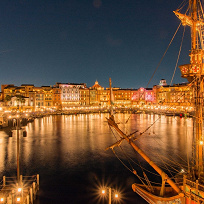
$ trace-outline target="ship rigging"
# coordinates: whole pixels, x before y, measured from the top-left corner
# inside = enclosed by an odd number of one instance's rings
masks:
[[[139,130],[127,135],[121,130],[115,120],[112,109],[109,118],[107,118],[109,126],[113,129],[120,135],[120,139],[114,144],[106,149],[112,149],[114,153],[114,148],[120,146],[123,141],[126,141],[161,177],[161,185],[152,185],[146,174],[144,172],[144,180],[141,180],[142,184],[138,184],[136,183],[132,185],[132,189],[142,197],[149,203],[180,203],[184,204],[189,203],[193,204],[198,203],[204,203],[204,177],[203,154],[203,148],[204,140],[202,132],[203,128],[203,92],[204,68],[203,64],[204,60],[204,16],[201,0],[189,0],[186,12],[182,13],[181,10],[185,5],[185,1],[180,8],[173,12],[179,18],[183,26],[189,26],[191,29],[191,49],[189,54],[190,58],[190,63],[179,66],[182,78],[186,78],[193,89],[194,111],[195,109],[194,120],[194,125],[195,129],[194,134],[194,140],[192,150],[192,157],[191,166],[187,168],[187,171],[182,171],[170,178],[168,174],[159,167],[136,143],[139,137],[151,127],[155,124],[156,121],[144,131],[138,134]],[[139,177],[136,170],[132,169],[132,173]],[[111,79],[110,81],[110,96],[112,96]],[[166,184],[170,184],[167,187]]]

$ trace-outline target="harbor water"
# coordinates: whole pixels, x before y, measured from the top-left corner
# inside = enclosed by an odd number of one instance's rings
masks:
[[[120,202],[113,201],[113,203],[125,203],[129,204],[138,203],[144,204],[147,203],[131,190],[132,183],[139,181],[136,176],[129,171],[121,162],[111,150],[104,150],[117,141],[108,125],[106,118],[108,114],[96,114],[63,115],[49,116],[38,118],[24,127],[27,132],[27,137],[23,137],[20,132],[20,174],[27,176],[40,174],[40,189],[35,203],[40,204],[77,204],[108,203],[108,198],[100,195],[99,187],[106,185],[121,192],[121,198]],[[150,157],[153,156],[155,162],[160,163],[160,155],[167,158],[170,155],[175,158],[178,156],[178,162],[182,163],[181,158],[186,158],[186,155],[190,155],[191,137],[193,129],[193,122],[191,118],[170,117],[157,115],[139,114],[118,113],[115,117],[124,128],[124,132],[128,134],[133,131],[138,130],[142,132],[157,120],[154,126],[148,129],[146,133],[139,137],[137,143]],[[8,137],[8,129],[2,129],[0,132],[0,179],[4,176],[16,176],[16,145],[17,141],[15,131],[13,131],[13,137]],[[138,162],[148,168],[145,163],[124,141],[123,148],[132,158],[137,157]],[[117,156],[127,163],[127,157],[123,153],[118,151],[116,146]]]

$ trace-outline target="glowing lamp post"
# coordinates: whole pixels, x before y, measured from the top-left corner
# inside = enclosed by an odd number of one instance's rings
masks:
[[[23,197],[23,191],[22,187],[17,186],[17,190],[16,199],[16,203],[22,203]],[[17,185],[18,185],[18,184],[17,183]]]
[[[19,141],[19,136],[21,128],[20,125],[20,120],[18,116],[17,117],[15,120],[16,124],[14,125],[16,125],[17,135],[17,183],[19,183],[20,179],[20,166],[19,162],[20,164],[19,154],[20,150]],[[23,137],[26,137],[27,136],[27,132],[25,131],[23,131]],[[12,135],[12,130],[9,134],[9,137],[12,137],[13,133]]]
[[[109,200],[108,204],[111,204],[112,198],[112,191],[111,187],[104,187],[101,192],[103,196],[104,195],[106,194],[106,189],[108,189],[108,194]],[[114,193],[114,197],[115,199],[119,199],[119,194],[114,190],[113,189]]]
[[[0,203],[5,203],[6,201],[5,197],[2,195],[1,195],[0,199]]]

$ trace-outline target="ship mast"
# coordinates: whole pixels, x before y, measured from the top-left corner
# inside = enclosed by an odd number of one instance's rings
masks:
[[[204,24],[203,19],[202,21],[199,15],[203,12],[198,12],[199,7],[198,0],[189,0],[189,15],[178,13],[180,12],[174,11],[174,12],[181,21],[184,26],[187,25],[191,27],[191,50],[189,55],[190,57],[190,64],[183,65],[179,66],[181,71],[182,77],[187,78],[189,82],[191,82],[193,86],[195,118],[195,136],[196,140],[195,157],[194,173],[196,178],[200,178],[203,173],[203,143],[202,128],[203,124],[202,109],[203,101],[202,97],[203,91],[203,78],[204,74],[203,63],[203,46],[201,50],[202,42],[198,43],[198,42],[203,40],[203,32],[202,32]]]
[[[109,82],[110,92],[110,101],[109,99],[110,107],[110,116],[113,116],[113,97],[112,84],[111,78],[109,78]]]

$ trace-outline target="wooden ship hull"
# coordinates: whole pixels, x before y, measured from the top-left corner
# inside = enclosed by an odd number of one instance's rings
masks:
[[[132,187],[133,191],[139,195],[150,204],[193,204],[204,203],[204,191],[199,189],[199,187],[196,188],[196,183],[189,181],[192,184],[190,185],[186,184],[179,187],[185,192],[184,195],[184,196],[176,194],[175,193],[171,187],[166,187],[165,189],[165,193],[163,196],[159,196],[161,189],[161,187],[157,186],[152,186],[152,187],[154,190],[154,194],[150,192],[147,190],[145,185],[141,184],[135,184],[137,183],[132,184]]]
[[[138,184],[134,183],[136,184],[132,184],[132,187],[133,191],[139,195],[145,200],[149,203],[152,204],[160,204],[169,203],[184,204],[185,202],[185,197],[181,195],[175,194],[175,193],[171,187],[167,187],[165,188],[165,192],[164,196],[159,196],[160,190],[161,192],[161,187],[157,186],[152,186],[153,190],[154,190],[155,194],[151,193],[150,192],[146,190],[146,186],[142,184]]]

